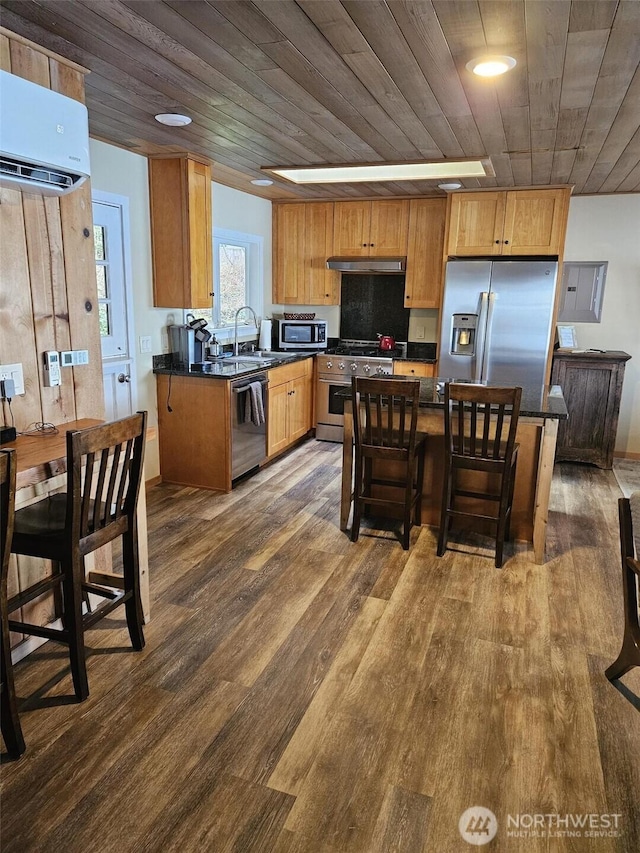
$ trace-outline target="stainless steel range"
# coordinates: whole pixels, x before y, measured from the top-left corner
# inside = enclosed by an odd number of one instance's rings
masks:
[[[344,410],[344,398],[336,397],[338,391],[351,387],[351,376],[374,376],[393,375],[393,357],[402,355],[402,350],[385,352],[380,351],[376,342],[344,341],[336,348],[316,356],[318,373],[316,401],[317,409],[317,421],[316,438],[320,440],[342,442],[343,438]]]

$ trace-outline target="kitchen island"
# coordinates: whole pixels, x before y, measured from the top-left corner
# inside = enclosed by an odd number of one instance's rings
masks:
[[[569,417],[561,388],[556,386],[523,387],[522,400],[516,440],[520,445],[516,475],[511,529],[514,538],[532,543],[536,562],[544,563],[549,501],[559,422]],[[418,418],[418,430],[428,434],[427,442],[421,518],[421,524],[439,526],[444,472],[444,384],[449,380],[445,378],[422,378],[420,382],[420,412]],[[343,530],[347,529],[353,493],[353,421],[350,389],[345,389],[337,394],[345,398],[341,510],[340,525]]]

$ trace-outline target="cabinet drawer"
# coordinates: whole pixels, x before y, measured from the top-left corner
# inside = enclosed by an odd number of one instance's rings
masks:
[[[393,370],[394,375],[400,375],[412,377],[433,377],[435,374],[435,364],[429,363],[406,361],[394,361]]]
[[[302,377],[311,376],[313,367],[313,357],[308,358],[291,364],[285,364],[268,370],[268,377],[269,387],[273,387]]]

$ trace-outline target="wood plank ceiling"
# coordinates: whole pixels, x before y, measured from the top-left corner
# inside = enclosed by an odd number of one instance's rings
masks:
[[[85,88],[92,136],[143,154],[189,150],[212,159],[216,181],[271,198],[343,198],[443,194],[434,181],[296,187],[282,180],[262,191],[249,184],[267,166],[390,161],[490,156],[497,177],[462,181],[465,187],[573,184],[575,194],[640,192],[640,2],[633,0],[306,0],[0,0],[1,25],[90,69]],[[465,70],[467,60],[487,53],[512,55],[518,63],[513,72],[486,81]],[[154,120],[155,113],[182,112],[194,120],[187,128],[165,128]]]

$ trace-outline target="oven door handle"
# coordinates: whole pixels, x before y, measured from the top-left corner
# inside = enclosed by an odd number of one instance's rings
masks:
[[[328,384],[341,385],[347,387],[351,386],[351,381],[338,381],[335,379],[324,379],[318,376],[318,382],[324,384]]]

